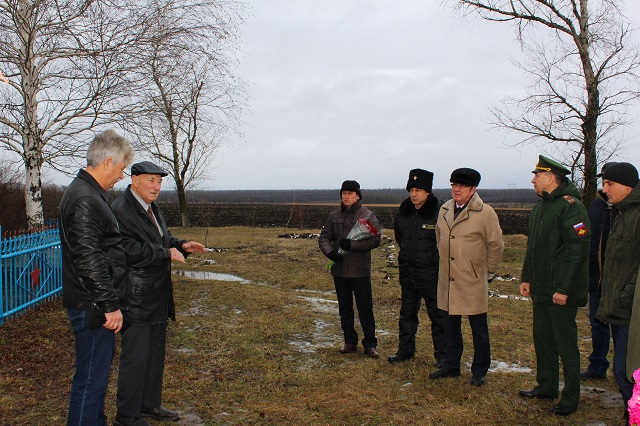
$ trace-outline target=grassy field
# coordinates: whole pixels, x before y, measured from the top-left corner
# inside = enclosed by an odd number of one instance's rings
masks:
[[[568,418],[558,418],[548,412],[554,402],[521,400],[517,390],[531,388],[535,383],[535,358],[531,334],[531,302],[508,296],[517,296],[519,280],[494,282],[490,289],[495,296],[488,301],[493,363],[484,388],[471,387],[468,364],[461,377],[431,381],[427,375],[435,369],[425,312],[423,308],[415,359],[399,365],[390,365],[385,359],[397,348],[397,321],[400,304],[396,250],[388,230],[381,246],[373,252],[373,295],[381,358],[373,361],[362,354],[339,355],[342,341],[332,281],[315,239],[297,238],[277,238],[279,234],[297,232],[289,229],[230,227],[218,228],[174,229],[174,235],[203,242],[209,247],[221,250],[193,256],[180,269],[229,274],[249,280],[242,282],[174,277],[178,319],[170,325],[165,376],[164,405],[182,413],[181,425],[413,425],[622,425],[622,408],[613,379],[583,383],[580,410]],[[60,301],[47,304],[0,326],[0,425],[64,425],[73,367],[73,336]],[[505,257],[498,275],[519,277],[526,239],[521,236],[507,236]],[[582,362],[585,366],[590,347],[587,311],[582,308],[578,315]],[[114,419],[117,362],[114,363],[107,399],[108,416]],[[462,360],[470,365],[472,349],[469,324],[462,321],[466,349]]]

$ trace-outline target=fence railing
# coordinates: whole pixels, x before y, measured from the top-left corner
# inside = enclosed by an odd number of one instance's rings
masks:
[[[20,235],[3,236],[0,226],[0,258],[1,262],[0,279],[0,325],[8,318],[16,315],[21,311],[42,301],[53,297],[62,290],[62,263],[59,230],[55,224],[37,232],[31,232]]]

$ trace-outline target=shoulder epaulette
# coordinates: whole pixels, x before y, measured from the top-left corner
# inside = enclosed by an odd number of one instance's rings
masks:
[[[574,198],[569,195],[564,195],[562,198],[570,204],[573,204],[577,201]]]

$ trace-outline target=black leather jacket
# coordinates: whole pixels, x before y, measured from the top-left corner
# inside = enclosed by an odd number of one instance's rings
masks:
[[[421,208],[417,211],[410,198],[404,200],[394,218],[394,228],[395,238],[400,249],[398,258],[400,277],[400,283],[403,287],[414,288],[436,288],[438,283],[439,257],[435,231],[439,210],[443,203],[436,198],[433,194],[429,194],[427,199]]]
[[[129,277],[126,293],[127,303],[124,313],[127,320],[135,325],[150,325],[166,323],[168,318],[175,319],[175,314],[173,296],[173,288],[171,278],[171,259],[170,248],[177,248],[186,258],[189,254],[182,249],[183,240],[173,237],[167,228],[166,222],[160,209],[154,203],[150,204],[163,233],[162,237],[146,212],[128,187],[123,195],[117,198],[112,205],[114,213],[118,219],[123,239],[123,246],[126,254],[127,270]]]
[[[117,311],[120,307],[126,280],[126,267],[121,235],[118,229],[117,221],[108,203],[107,194],[90,174],[84,170],[80,170],[65,192],[60,203],[61,220],[60,227],[63,273],[62,277],[63,297],[63,307],[73,309],[90,309],[95,305],[104,313]]]

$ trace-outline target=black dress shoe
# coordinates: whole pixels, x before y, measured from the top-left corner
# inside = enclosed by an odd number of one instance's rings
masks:
[[[372,358],[379,358],[379,354],[376,349],[377,348],[371,347],[366,347],[368,348],[364,348],[364,354]]]
[[[558,397],[539,393],[537,390],[520,390],[519,393],[520,396],[531,399],[537,398],[538,399],[555,399]]]
[[[172,410],[167,409],[161,406],[153,408],[147,409],[143,408],[141,412],[142,417],[148,417],[160,421],[176,421],[180,419],[178,413]]]
[[[388,357],[388,362],[391,363],[398,363],[410,360],[413,358],[413,355],[409,356],[410,355],[405,355],[401,353],[397,353],[394,355],[392,355]]]
[[[583,379],[604,380],[607,378],[606,373],[598,375],[593,373],[590,369],[586,369],[580,372],[580,378]]]
[[[117,413],[114,421],[112,426],[151,426],[149,422],[142,418],[136,417],[124,416],[118,413]]]
[[[344,346],[338,351],[342,354],[352,353],[357,351],[357,345],[355,344],[349,343],[345,343]]]
[[[444,378],[449,377],[455,377],[460,376],[460,369],[450,370],[444,368],[440,368],[429,375],[429,378],[434,379]]]
[[[471,380],[471,385],[473,386],[480,387],[484,385],[485,383],[485,376],[477,375],[473,375],[472,379]]]
[[[557,404],[549,411],[552,413],[556,415],[562,416],[566,416],[571,414],[576,411],[577,407],[572,407],[562,404]]]

